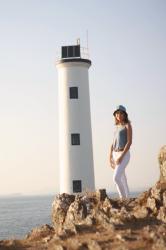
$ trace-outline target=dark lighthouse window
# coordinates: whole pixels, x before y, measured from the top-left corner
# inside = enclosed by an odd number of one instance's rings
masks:
[[[62,58],[72,58],[76,57],[74,58],[79,58],[81,57],[80,46],[81,45],[76,45],[72,46],[62,46],[62,50],[61,52]]]
[[[70,87],[69,89],[70,99],[78,99],[78,87]]]
[[[80,145],[80,134],[71,134],[71,144],[74,145]]]
[[[73,180],[73,192],[75,193],[82,192],[82,185],[81,180]]]

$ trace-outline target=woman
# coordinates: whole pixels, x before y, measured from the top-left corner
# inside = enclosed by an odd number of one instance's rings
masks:
[[[128,198],[129,196],[129,190],[125,173],[125,169],[130,159],[130,154],[129,150],[132,143],[132,128],[129,120],[128,119],[128,115],[124,106],[120,105],[116,108],[116,109],[113,114],[115,118],[116,131],[115,129],[113,144],[111,146],[110,159],[111,167],[114,169],[113,180],[116,185],[119,195],[120,198]]]

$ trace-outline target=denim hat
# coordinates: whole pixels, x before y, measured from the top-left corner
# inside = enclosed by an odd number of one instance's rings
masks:
[[[116,109],[113,114],[115,117],[115,115],[117,111],[121,111],[127,114],[126,109],[124,106],[120,105],[119,104],[116,108]]]

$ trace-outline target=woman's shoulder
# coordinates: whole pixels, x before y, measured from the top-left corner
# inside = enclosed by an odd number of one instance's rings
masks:
[[[125,127],[128,129],[132,129],[131,123],[129,122],[125,124]]]

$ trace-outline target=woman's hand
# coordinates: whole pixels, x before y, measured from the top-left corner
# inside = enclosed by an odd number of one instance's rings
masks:
[[[113,159],[111,157],[110,162],[111,166],[114,170],[115,166],[115,163]]]
[[[122,160],[122,156],[119,157],[119,158],[115,160],[116,165],[119,165],[120,164]]]

